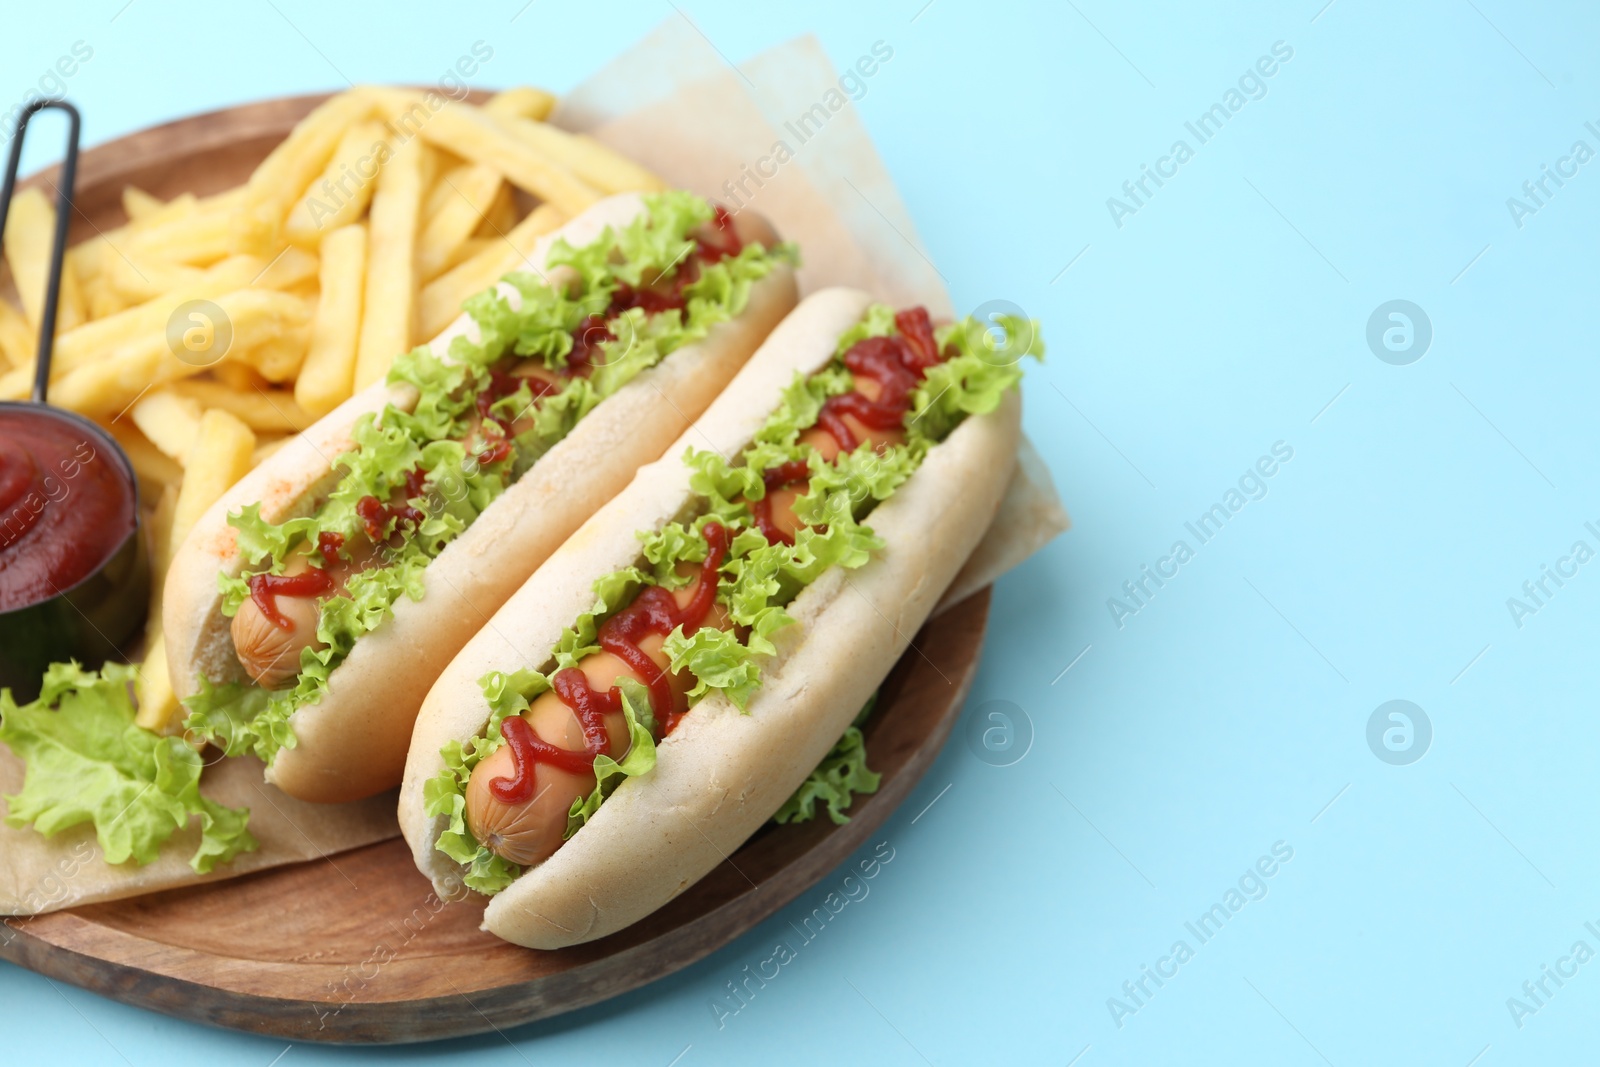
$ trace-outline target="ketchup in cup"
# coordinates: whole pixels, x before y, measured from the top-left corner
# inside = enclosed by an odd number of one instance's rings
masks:
[[[87,420],[41,405],[0,403],[0,686],[10,687],[18,701],[35,698],[47,664],[74,658],[91,670],[124,652],[127,644],[142,628],[148,597],[148,565],[138,530],[137,493],[131,466],[106,434]]]

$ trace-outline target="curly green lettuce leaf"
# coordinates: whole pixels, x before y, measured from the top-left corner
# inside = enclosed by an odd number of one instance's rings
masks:
[[[490,672],[479,683],[491,712],[483,734],[465,741],[449,741],[440,752],[446,768],[424,783],[425,812],[432,817],[444,816],[448,821],[436,844],[438,850],[464,867],[463,882],[467,887],[490,896],[505,888],[520,874],[521,868],[502,858],[477,841],[465,824],[465,790],[474,768],[504,743],[499,727],[506,718],[527,711],[531,701],[550,687],[547,678],[538,671],[524,669],[511,672]]]
[[[636,777],[647,773],[655,767],[656,749],[650,725],[653,721],[648,691],[644,685],[633,679],[619,679],[618,684],[630,741],[629,747],[622,760],[618,761],[603,753],[593,761],[597,784],[588,796],[575,798],[570,808],[563,840],[570,839],[598,810],[601,804],[626,777]]]
[[[897,333],[894,308],[886,304],[876,304],[869,306],[862,319],[842,334],[835,349],[836,356],[841,358],[854,345],[867,338],[886,336]]]
[[[686,636],[680,626],[667,636],[663,644],[663,651],[670,659],[669,669],[676,674],[687,670],[697,681],[687,695],[692,704],[712,690],[723,693],[738,709],[745,710],[750,697],[761,685],[761,673],[757,657],[761,654],[742,641],[734,631],[705,626]]]
[[[148,864],[172,835],[197,818],[202,839],[189,864],[201,874],[259,845],[246,828],[248,809],[223,807],[200,794],[201,757],[180,738],[159,735],[136,726],[130,686],[137,672],[131,665],[107,664],[99,673],[87,671],[74,662],[50,665],[38,700],[18,706],[8,690],[0,691],[0,740],[28,765],[22,791],[6,798],[8,826],[29,826],[46,837],[91,822],[106,862]]]
[[[873,794],[880,787],[881,775],[870,770],[866,761],[865,739],[860,727],[870,715],[877,698],[875,693],[829,753],[774,816],[774,821],[780,823],[805,822],[815,817],[817,803],[825,803],[831,821],[837,825],[850,821],[845,812],[851,805],[856,794]]]
[[[202,676],[199,691],[183,703],[189,713],[185,720],[185,729],[189,736],[213,744],[228,757],[249,753],[269,763],[281,748],[295,748],[296,738],[288,723],[292,708],[286,694],[237,683],[214,684]]]
[[[984,415],[996,409],[1006,393],[1017,386],[1023,375],[1021,361],[1026,358],[1042,361],[1046,352],[1038,322],[1016,316],[996,315],[987,323],[971,317],[935,330],[935,340],[941,351],[953,346],[955,354],[930,368],[912,396],[912,412],[907,422],[909,440],[914,448],[925,449],[943,439],[968,415]]]
[[[592,586],[597,599],[588,611],[579,615],[572,625],[563,631],[553,654],[558,670],[576,666],[585,656],[600,650],[596,641],[599,625],[605,618],[630,602],[641,587],[649,583],[649,577],[639,568],[627,568],[599,578]]]
[[[521,869],[493,852],[474,838],[465,823],[465,784],[471,772],[465,762],[467,753],[460,742],[449,742],[443,751],[446,769],[424,783],[425,810],[430,817],[445,816],[448,823],[434,845],[439,851],[463,866],[463,882],[469,889],[491,896],[506,888],[520,874]]]
[[[467,887],[490,896],[500,892],[521,873],[521,868],[502,858],[477,841],[465,823],[465,791],[474,768],[504,743],[499,727],[507,717],[525,712],[533,699],[550,688],[548,679],[541,672],[525,669],[509,673],[491,672],[479,681],[492,713],[483,734],[465,741],[449,741],[440,752],[446,768],[424,783],[425,811],[431,817],[445,816],[447,823],[436,844],[437,849],[464,867],[463,882]],[[590,795],[573,799],[563,839],[570,837],[589,820],[623,778],[647,774],[655,765],[654,721],[647,689],[635,680],[618,679],[631,746],[620,762],[602,754],[594,762],[597,783]]]

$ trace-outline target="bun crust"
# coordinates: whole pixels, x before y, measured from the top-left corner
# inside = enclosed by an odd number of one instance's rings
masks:
[[[320,701],[297,710],[290,720],[298,746],[280,751],[266,773],[267,780],[298,799],[331,803],[355,800],[392,788],[400,779],[420,699],[460,648],[568,535],[626,485],[640,464],[653,460],[710,402],[798,300],[793,271],[782,263],[752,287],[747,307],[738,318],[715,326],[703,341],[678,349],[607,398],[497,499],[424,570],[424,600],[399,599],[389,620],[362,638],[332,674]],[[338,479],[332,460],[353,446],[349,435],[358,418],[391,402],[407,410],[418,402],[415,389],[377,384],[355,395],[240,481],[201,518],[176,555],[166,587],[165,631],[175,687],[181,698],[196,693],[201,673],[214,681],[245,681],[216,585],[219,571],[235,576],[244,568],[227,514],[259,501],[263,518],[276,522],[311,512]],[[529,260],[542,265],[557,237],[581,245],[597,238],[606,226],[623,226],[643,209],[640,196],[627,194],[604,200],[541,241]],[[465,314],[429,346],[442,356],[458,334],[477,339],[477,326]],[[503,283],[500,290],[515,303],[520,295]]]
[[[580,831],[547,861],[526,871],[488,904],[483,928],[519,945],[550,950],[606,936],[653,912],[715,867],[773,814],[823,758],[905,648],[990,525],[1015,461],[1020,430],[1020,398],[1014,393],[991,415],[969,418],[930,452],[919,470],[871,515],[870,525],[887,542],[884,550],[858,570],[829,569],[786,609],[798,623],[775,634],[778,652],[765,666],[763,684],[743,714],[721,695],[709,696],[659,746],[655,770],[624,782]],[[832,289],[811,296],[774,331],[758,354],[692,429],[564,544],[466,647],[435,684],[419,716],[400,797],[400,823],[420,867],[443,893],[459,892],[459,869],[433,846],[446,820],[425,816],[421,787],[442,768],[441,746],[480,733],[488,714],[476,680],[489,670],[546,664],[562,629],[591,604],[593,579],[639,560],[637,532],[684,516],[692,496],[681,454],[689,446],[734,456],[749,442],[796,371],[807,374],[828,362],[840,333],[857,321],[871,299],[857,290]]]

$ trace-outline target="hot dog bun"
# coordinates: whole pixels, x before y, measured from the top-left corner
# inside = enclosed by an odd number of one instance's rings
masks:
[[[604,937],[656,910],[717,865],[775,813],[829,750],[904,649],[990,524],[1016,458],[1021,404],[1015,392],[993,414],[966,419],[867,521],[887,544],[866,566],[848,572],[833,567],[802,591],[786,609],[798,622],[775,635],[779,651],[763,668],[763,683],[743,715],[718,693],[707,698],[661,743],[652,772],[623,782],[584,827],[542,864],[527,870],[488,904],[483,928],[521,946],[552,949]],[[859,291],[833,288],[810,296],[776,329],[740,374],[689,431],[573,535],[466,646],[435,683],[418,718],[400,797],[400,824],[420,868],[443,894],[460,891],[459,868],[433,846],[447,821],[425,815],[423,784],[442,769],[441,746],[480,734],[489,714],[477,680],[488,671],[545,666],[562,630],[593,603],[592,581],[640,559],[638,532],[686,517],[692,496],[682,454],[688,446],[734,456],[751,440],[796,372],[811,373],[831,359],[839,336],[859,319],[872,299]]]
[[[267,772],[267,780],[299,799],[322,802],[354,801],[392,787],[401,779],[413,719],[423,695],[446,664],[515,589],[567,536],[626,484],[639,465],[654,459],[705,408],[797,300],[793,270],[782,262],[752,287],[744,313],[714,327],[703,341],[679,349],[611,395],[540,459],[424,570],[424,599],[399,598],[391,618],[364,636],[333,673],[321,701],[298,709],[289,721],[299,743],[278,753]],[[181,698],[197,692],[201,673],[214,681],[244,681],[217,587],[218,572],[238,575],[243,565],[227,515],[259,501],[263,518],[275,522],[311,512],[339,478],[331,462],[353,446],[350,433],[358,418],[392,403],[409,410],[418,401],[415,389],[379,383],[355,395],[242,479],[202,516],[175,557],[166,583],[165,633],[174,686]],[[542,267],[556,238],[581,246],[599,237],[606,226],[622,227],[644,208],[639,195],[625,194],[602,201],[541,241],[529,261]],[[464,314],[430,345],[440,355],[458,333],[476,339],[476,325]],[[503,283],[500,289],[516,304],[517,292]],[[741,227],[765,225],[741,218]]]

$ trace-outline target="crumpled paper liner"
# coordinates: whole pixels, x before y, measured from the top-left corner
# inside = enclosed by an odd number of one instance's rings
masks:
[[[801,293],[833,285],[857,286],[896,306],[924,304],[937,319],[953,314],[943,280],[922,247],[912,220],[859,118],[841,90],[838,73],[813,36],[790,40],[736,69],[729,66],[686,18],[668,20],[564,99],[552,121],[616,147],[673,183],[741,210],[746,206],[763,214],[802,248]],[[47,840],[30,830],[0,826],[0,914],[26,915],[242,875],[251,871],[312,859],[398,836],[393,793],[349,805],[325,806],[296,801],[263,782],[257,760],[223,760],[205,771],[203,792],[217,802],[251,808],[250,828],[261,846],[204,877],[187,866],[200,834],[194,825],[173,837],[156,861],[144,867],[105,864],[88,825]],[[1066,528],[1068,521],[1042,461],[1026,441],[994,525],[939,606],[941,610],[990,583]],[[24,779],[22,762],[0,745],[0,793],[15,793]]]
[[[318,805],[296,800],[264,782],[261,761],[249,756],[219,760],[203,771],[203,794],[230,807],[249,807],[249,830],[259,843],[257,851],[240,854],[208,875],[197,874],[188,864],[201,839],[197,820],[168,840],[155,860],[142,868],[130,863],[111,865],[103,859],[92,824],[83,824],[46,839],[30,828],[13,828],[0,823],[0,914],[31,915],[96,901],[128,897],[165,888],[235,877],[259,869],[308,860],[397,836],[395,790],[351,805]],[[24,783],[24,763],[0,744],[0,793],[16,794]]]

